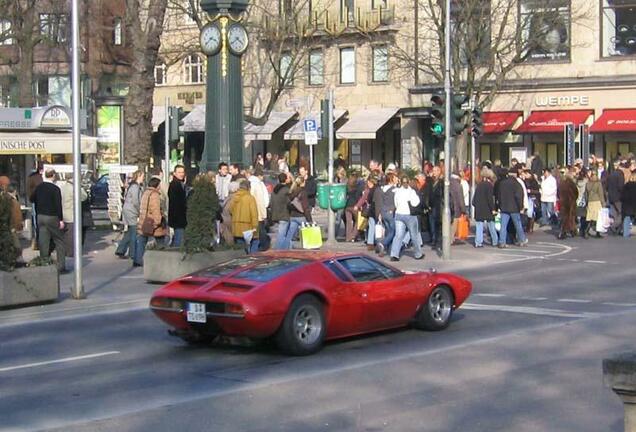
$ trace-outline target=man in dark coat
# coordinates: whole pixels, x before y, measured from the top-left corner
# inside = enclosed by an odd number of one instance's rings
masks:
[[[441,228],[444,188],[444,182],[442,175],[441,168],[438,166],[434,166],[431,171],[431,175],[427,180],[425,187],[427,188],[425,194],[428,198],[428,203],[424,204],[429,208],[429,220],[430,242],[432,246],[436,246],[441,243],[442,238],[441,233]]]
[[[278,232],[275,249],[286,249],[285,244],[285,239],[289,225],[290,217],[289,202],[290,185],[291,181],[285,172],[278,175],[279,184],[274,187],[270,203],[271,211],[271,218],[273,222],[278,224]]]
[[[544,165],[539,153],[535,153],[533,159],[531,163],[530,171],[538,178],[542,176],[544,168]]]
[[[466,208],[463,195],[463,191],[459,176],[456,174],[452,174],[450,181],[449,193],[451,216],[452,223],[451,232],[454,237],[456,236],[459,219],[462,215],[466,214]],[[457,239],[453,243],[461,243],[461,241]]]
[[[305,180],[305,189],[307,196],[310,208],[312,209],[315,207],[316,203],[317,187],[317,183],[314,177],[310,175],[306,167],[302,166],[299,169],[299,176]]]
[[[524,206],[523,188],[517,180],[517,169],[514,167],[510,169],[507,177],[499,182],[498,187],[498,204],[501,214],[501,225],[499,243],[499,248],[506,248],[508,222],[512,219],[515,229],[518,243],[517,246],[526,246],[528,241],[525,235],[521,221],[521,212]]]
[[[578,188],[572,177],[572,174],[568,172],[561,179],[558,189],[558,193],[560,205],[560,220],[561,224],[560,231],[558,238],[562,240],[565,239],[567,234],[571,234],[573,237],[576,236],[576,214],[578,194]]]
[[[182,164],[174,167],[173,178],[169,186],[168,193],[168,200],[169,204],[168,219],[169,226],[174,229],[174,233],[171,245],[174,247],[179,247],[183,244],[185,229],[187,225],[186,213],[187,211],[187,196],[185,186],[185,168]]]
[[[491,169],[484,167],[481,172],[481,180],[476,186],[472,203],[474,207],[476,226],[475,243],[475,247],[483,247],[483,235],[484,225],[487,225],[491,238],[491,243],[494,247],[498,242],[498,237],[494,222],[496,210],[494,192],[494,181],[495,175]]]
[[[622,226],[622,209],[621,196],[625,181],[623,172],[620,168],[619,161],[614,161],[614,169],[607,177],[606,184],[608,201],[609,203],[610,216],[614,221],[608,231],[613,234],[619,234]]]
[[[55,170],[51,169],[46,171],[44,181],[35,188],[30,199],[36,206],[37,210],[38,242],[39,240],[40,257],[47,258],[50,256],[50,245],[51,239],[54,243],[57,256],[57,267],[60,273],[64,274],[68,272],[65,266],[66,250],[63,231],[66,227],[63,221],[62,198],[60,188],[54,184],[56,176]]]

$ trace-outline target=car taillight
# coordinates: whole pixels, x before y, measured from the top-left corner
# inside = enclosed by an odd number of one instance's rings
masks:
[[[183,310],[183,301],[179,300],[172,299],[160,297],[156,297],[151,299],[150,303],[150,307],[165,310],[169,310],[179,312]]]
[[[225,305],[225,313],[229,315],[238,315],[242,316],[244,315],[244,311],[242,305],[227,303]]]

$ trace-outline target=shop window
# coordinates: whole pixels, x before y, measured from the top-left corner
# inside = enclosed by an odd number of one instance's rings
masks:
[[[322,49],[317,49],[311,51],[309,55],[309,85],[324,85],[324,55]]]
[[[340,84],[351,84],[355,83],[356,62],[355,61],[355,49],[352,47],[345,48],[340,48]]]
[[[372,48],[372,82],[387,82],[389,79],[388,46],[377,46]]]
[[[291,53],[287,52],[282,54],[279,63],[280,79],[284,87],[289,87],[293,86],[294,82],[293,66],[293,62]]]
[[[601,48],[603,57],[636,55],[636,0],[602,0],[603,6],[601,20]]]
[[[12,36],[12,26],[11,21],[4,19],[0,20],[0,46],[5,45],[12,45],[15,43],[15,39]]]
[[[375,9],[381,8],[385,9],[388,8],[388,0],[372,0],[372,8]]]
[[[527,56],[528,61],[568,61],[570,57],[570,29],[571,11],[570,0],[558,0],[547,3],[541,0],[521,0],[520,5],[520,13],[523,30],[523,54]]]
[[[155,66],[154,73],[155,81],[155,85],[159,86],[168,84],[167,83],[167,66],[165,63],[161,62]]]
[[[67,41],[67,16],[64,14],[57,14],[43,13],[39,15],[40,33],[43,36],[50,42],[59,44]]]
[[[121,17],[116,17],[113,22],[113,45],[117,46],[121,46],[123,43],[123,30],[122,25],[123,25]]]
[[[199,84],[203,83],[203,63],[202,58],[195,54],[193,54],[186,57],[184,61],[183,69],[184,75],[184,82],[187,84]]]

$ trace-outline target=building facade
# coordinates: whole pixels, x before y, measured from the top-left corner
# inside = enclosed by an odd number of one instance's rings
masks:
[[[23,108],[25,113],[39,112],[38,107],[55,106],[63,108],[59,112],[64,113],[69,111],[71,106],[71,27],[70,2],[51,0],[32,2],[17,2],[0,17],[0,114],[8,118],[19,112],[2,108]],[[125,0],[86,0],[80,2],[81,78],[81,93],[82,133],[91,136],[99,136],[96,154],[83,158],[93,166],[119,162],[119,155],[123,142],[121,122],[124,97],[127,91],[126,79],[131,51],[127,48],[124,23],[125,15]],[[71,151],[51,153],[6,148],[0,151],[0,172],[10,174],[15,182],[23,186],[25,174],[32,170],[37,160],[53,163],[71,163]],[[16,139],[25,138],[24,133],[38,133],[37,129],[13,128],[9,122],[2,122],[0,126],[2,135],[15,134]]]
[[[425,160],[436,161],[440,156],[441,142],[431,134],[430,96],[442,87],[439,74],[435,74],[437,39],[423,2],[396,0],[350,0],[302,2],[281,1],[255,2],[262,7],[253,9],[249,19],[260,29],[253,32],[250,51],[244,61],[245,104],[251,115],[263,112],[272,89],[271,80],[263,79],[262,65],[273,58],[258,52],[268,45],[257,40],[264,25],[261,14],[278,26],[290,19],[308,23],[303,34],[309,34],[301,50],[292,44],[275,46],[281,51],[277,63],[268,65],[285,83],[268,122],[263,126],[246,126],[246,149],[252,156],[259,152],[286,154],[293,167],[310,153],[303,140],[302,119],[320,120],[320,102],[332,89],[335,95],[337,152],[342,153],[352,165],[366,165],[371,158],[419,168]],[[464,2],[481,26],[479,48],[491,54],[498,48],[497,8],[512,4],[513,23],[526,25],[519,38],[539,37],[497,86],[497,90],[484,107],[485,132],[476,142],[477,159],[501,160],[505,165],[513,158],[522,159],[537,152],[549,167],[569,162],[563,132],[566,125],[573,124],[575,156],[583,156],[583,145],[589,141],[590,152],[607,159],[636,150],[636,24],[636,0],[521,0],[514,2],[472,0]],[[163,49],[169,59],[156,67],[155,106],[163,105],[166,96],[192,113],[186,120],[186,148],[191,148],[192,160],[196,160],[196,134],[203,134],[205,58],[198,53],[198,27],[194,19],[176,16],[172,27],[165,32]],[[324,144],[318,148],[317,172],[327,164]],[[462,90],[463,82],[455,82],[454,87]],[[195,144],[188,146],[189,133]],[[156,125],[160,125],[161,116],[158,112]]]

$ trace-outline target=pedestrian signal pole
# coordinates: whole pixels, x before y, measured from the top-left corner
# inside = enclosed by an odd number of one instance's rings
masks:
[[[328,134],[328,182],[330,189],[333,184],[334,172],[333,160],[334,148],[334,121],[333,104],[334,94],[333,89],[330,88],[327,106],[328,110],[328,116],[327,114],[328,124],[326,125],[321,125],[324,132],[325,126]],[[327,243],[330,245],[335,245],[336,241],[335,224],[335,214],[331,207],[331,199],[329,199],[328,218]]]
[[[166,96],[165,101],[165,111],[164,134],[164,143],[165,161],[163,177],[162,181],[167,185],[169,183],[170,175],[170,164],[169,160],[170,156],[170,134],[171,120],[170,116],[171,112],[170,107],[170,98]]]
[[[451,128],[451,104],[452,100],[451,89],[451,48],[450,50],[451,36],[450,32],[451,26],[451,0],[445,0],[445,69],[444,74],[445,106],[445,120],[444,155],[444,179],[443,202],[442,229],[442,258],[448,261],[451,257],[451,225],[450,200],[449,188],[450,188],[451,163],[450,150]]]

